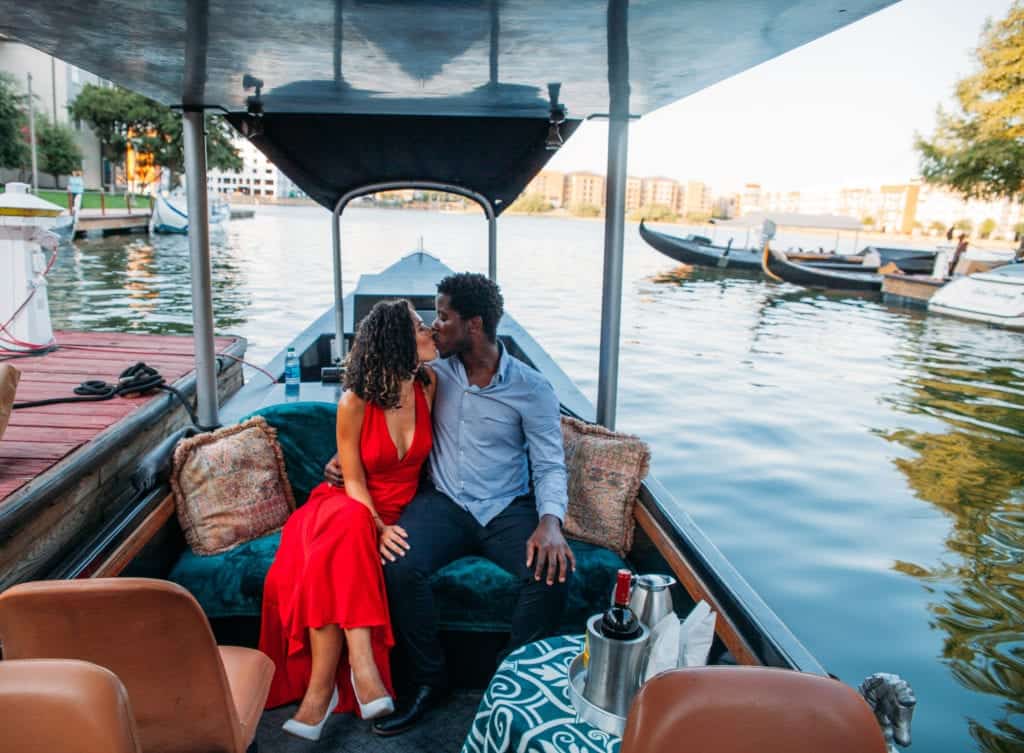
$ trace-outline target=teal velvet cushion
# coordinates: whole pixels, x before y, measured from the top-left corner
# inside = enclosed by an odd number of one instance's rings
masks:
[[[262,416],[277,432],[277,437],[284,456],[287,474],[292,487],[297,506],[304,504],[311,490],[323,481],[323,468],[336,451],[336,405],[322,402],[296,402],[275,405],[255,411],[242,419],[243,421],[253,416]]]
[[[226,552],[210,556],[198,556],[187,547],[167,578],[184,587],[194,595],[208,617],[215,618],[260,615],[263,583],[280,542],[281,532],[279,531],[245,543]]]
[[[432,583],[442,629],[478,632],[509,632],[510,618],[515,605],[517,590],[516,578],[489,560],[478,557],[466,557],[448,565],[433,576]],[[571,580],[566,607],[559,633],[582,633],[588,616],[608,608],[617,570],[628,566],[619,556],[609,550],[581,542],[569,540],[577,562],[577,568]]]
[[[282,536],[279,531],[215,556],[198,556],[186,549],[168,578],[188,589],[197,599],[210,618],[260,616],[263,583]],[[489,561],[475,556],[453,562],[434,575],[432,583],[442,628],[478,632],[507,632],[516,596],[515,577]],[[324,464],[335,454],[336,406],[328,403],[300,402],[275,405],[249,414],[263,416],[277,431],[297,506],[304,503],[312,489],[322,481]],[[587,617],[607,607],[617,570],[627,564],[610,550],[577,541],[569,541],[577,560],[577,569],[571,581],[562,632],[582,633]]]
[[[199,556],[186,549],[168,578],[192,592],[209,618],[260,615],[263,582],[280,541],[280,531],[217,555]],[[433,576],[432,584],[442,629],[476,632],[507,632],[510,628],[509,620],[516,601],[516,578],[487,559],[467,556],[448,565]],[[581,542],[569,541],[577,560],[577,569],[571,581],[561,632],[581,633],[587,617],[607,607],[617,570],[627,565],[611,551]]]

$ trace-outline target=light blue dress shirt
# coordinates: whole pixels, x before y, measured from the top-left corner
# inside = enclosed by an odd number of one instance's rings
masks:
[[[551,385],[541,374],[509,354],[499,342],[500,356],[497,371],[490,384],[482,388],[469,384],[465,368],[457,355],[431,362],[438,379],[433,415],[434,434],[429,466],[435,487],[469,512],[481,525],[485,525],[507,507],[511,501],[529,491],[529,468],[532,467],[538,517],[551,513],[563,521],[567,505],[567,479],[560,422],[559,402]]]

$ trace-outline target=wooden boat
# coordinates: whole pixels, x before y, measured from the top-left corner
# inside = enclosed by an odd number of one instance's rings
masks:
[[[630,30],[627,0],[537,8],[490,3],[459,4],[456,18],[450,3],[316,3],[267,7],[258,24],[220,22],[238,10],[225,0],[186,4],[149,0],[150,14],[181,21],[182,34],[170,35],[156,25],[137,25],[117,7],[101,4],[72,8],[60,0],[35,0],[28,10],[13,9],[4,29],[26,43],[67,56],[70,62],[169,104],[183,104],[185,163],[190,176],[189,214],[200,420],[206,425],[234,420],[252,410],[329,414],[339,395],[335,369],[360,316],[374,300],[404,296],[429,316],[442,263],[425,253],[414,253],[376,275],[364,275],[353,294],[342,296],[340,217],[349,202],[365,194],[405,188],[451,192],[478,202],[488,219],[488,275],[497,280],[497,219],[581,121],[568,118],[564,101],[577,117],[609,112],[608,197],[597,401],[593,405],[510,314],[497,330],[508,351],[539,370],[554,386],[564,413],[615,427],[621,301],[627,129],[631,113],[649,111],[867,15],[888,2],[849,0],[841,15],[810,0],[771,0],[756,7],[733,0],[695,18],[692,4],[657,0],[636,14],[638,26]],[[209,378],[214,372],[210,274],[203,172],[203,108],[217,108],[311,197],[332,211],[335,303],[292,343],[302,362],[301,403],[288,405],[281,384],[249,384],[221,407]],[[701,598],[718,613],[713,662],[777,668],[824,677],[827,672],[688,516],[682,503],[651,474],[642,483],[635,511],[637,536],[625,559],[637,571],[672,573],[681,585],[676,594],[679,613]],[[169,576],[186,555],[164,478],[173,436],[142,465],[140,494],[97,536],[75,548],[46,576],[75,578],[126,575]],[[480,631],[474,636],[448,630],[454,682],[464,688],[453,705],[436,710],[413,731],[387,742],[391,751],[459,749],[474,714],[481,673],[490,673],[503,635]],[[216,635],[252,645],[258,617],[210,614]],[[668,50],[683,49],[688,41],[702,41],[702,76],[664,64]],[[721,24],[725,18],[732,33],[759,35],[763,43],[737,49],[706,43],[708,27]],[[259,602],[260,578],[254,575],[225,584],[215,579],[208,592]],[[287,711],[264,713],[256,739],[265,752],[283,749],[279,728]],[[376,749],[366,729],[348,725],[344,742],[348,749]],[[483,62],[464,50],[487,50],[490,79],[466,91]],[[803,23],[763,37],[781,11]],[[470,34],[480,27],[483,39],[457,37],[458,56],[437,62],[456,34]],[[608,591],[600,588],[585,606],[595,612],[607,606]],[[445,33],[423,34],[424,23],[440,14]],[[338,723],[321,740],[322,747],[340,747]],[[284,349],[267,367],[274,376],[283,374]],[[331,57],[331,78],[308,80]],[[424,68],[431,70],[430,97],[421,93]],[[386,53],[395,56],[394,65],[366,64]],[[239,82],[239,60],[252,68]],[[385,35],[387,44],[373,44],[374,31]],[[499,82],[500,71],[520,83]]]
[[[764,273],[772,279],[789,282],[807,287],[853,291],[878,292],[882,286],[882,276],[876,272],[857,272],[834,269],[825,269],[806,264],[790,262],[784,252],[766,246],[762,256]]]
[[[1006,264],[988,271],[954,279],[933,295],[928,303],[928,311],[964,319],[986,323],[1012,329],[1024,329],[1024,264]]]
[[[883,302],[906,306],[925,308],[932,297],[946,284],[946,280],[932,277],[927,275],[913,275],[891,274],[883,274],[882,296]]]

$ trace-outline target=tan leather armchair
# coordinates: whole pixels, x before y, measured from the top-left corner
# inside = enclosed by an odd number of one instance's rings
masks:
[[[0,661],[0,753],[140,753],[138,735],[124,686],[112,672],[94,664],[73,660],[40,660]]]
[[[888,750],[880,727],[866,702],[851,688],[836,680],[780,669],[753,667],[703,667],[673,670],[654,677],[636,695],[630,709],[620,753],[677,753],[682,750],[722,753],[884,753]]]
[[[217,646],[207,620],[195,599],[184,588],[166,581],[137,578],[102,578],[86,580],[32,582],[15,586],[0,595],[0,633],[5,659],[70,658],[92,662],[113,671],[126,687],[145,753],[244,753],[254,737],[274,671],[272,661],[254,649]]]

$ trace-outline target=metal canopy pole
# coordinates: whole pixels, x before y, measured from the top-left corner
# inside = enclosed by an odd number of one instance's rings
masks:
[[[482,207],[489,224],[488,255],[489,273],[490,279],[496,280],[496,215],[493,204],[488,198],[474,191],[456,185],[433,181],[392,181],[371,184],[349,191],[340,197],[335,206],[332,217],[332,237],[335,304],[335,332],[340,356],[343,361],[347,351],[344,333],[344,317],[342,275],[342,263],[340,229],[340,217],[349,202],[359,197],[384,191],[407,189],[417,189],[453,193],[470,199]]]
[[[207,192],[206,148],[204,126],[204,111],[200,108],[186,106],[183,110],[183,137],[188,219],[188,235],[190,255],[198,418],[203,427],[215,427],[219,425],[217,394],[217,365],[215,353],[213,312],[212,307],[212,279],[209,246],[209,234]]]
[[[628,0],[608,0],[608,40],[609,92],[610,96],[603,283],[600,353],[596,421],[611,429],[615,427],[621,312],[623,266],[623,249],[628,148],[629,88],[627,21],[628,16]]]

